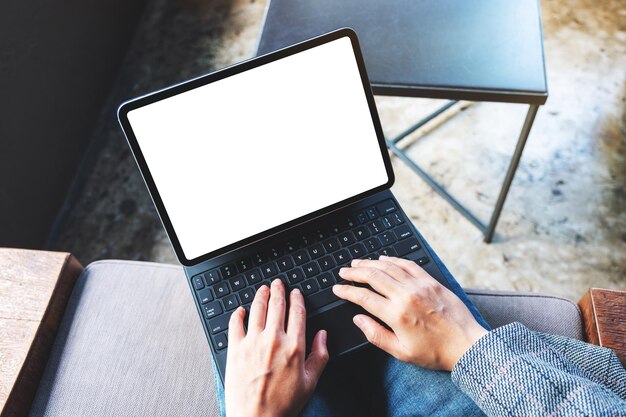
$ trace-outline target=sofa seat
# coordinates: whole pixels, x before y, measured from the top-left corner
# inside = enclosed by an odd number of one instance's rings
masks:
[[[210,351],[181,267],[177,266],[144,262],[105,260],[88,265],[79,278],[72,293],[30,413],[31,416],[218,416]],[[517,320],[534,330],[582,339],[584,332],[578,308],[572,301],[561,298],[536,294],[478,290],[468,290],[468,294],[489,323],[495,328]]]

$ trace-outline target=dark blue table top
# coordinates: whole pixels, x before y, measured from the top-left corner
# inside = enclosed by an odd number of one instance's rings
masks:
[[[544,62],[541,19],[539,0],[270,0],[257,54],[263,54],[342,27],[351,27],[356,31],[361,44],[368,74],[375,94],[388,95],[543,104],[548,96]]]

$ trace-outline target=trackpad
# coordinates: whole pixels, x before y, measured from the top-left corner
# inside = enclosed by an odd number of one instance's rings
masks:
[[[352,303],[347,302],[332,309],[309,318],[307,321],[307,353],[310,349],[313,338],[318,331],[322,329],[326,330],[328,334],[327,343],[331,359],[332,358],[367,343],[367,340],[361,331],[353,322],[353,317],[357,314],[367,314],[362,308]]]

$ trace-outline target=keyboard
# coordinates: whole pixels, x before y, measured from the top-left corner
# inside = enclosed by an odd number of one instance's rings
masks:
[[[365,209],[324,220],[327,227],[306,231],[279,243],[269,250],[252,252],[250,255],[192,277],[192,285],[213,344],[218,352],[228,347],[227,332],[230,315],[240,305],[248,308],[254,297],[256,290],[263,285],[269,285],[275,279],[282,279],[287,291],[298,287],[304,296],[308,316],[340,299],[333,294],[331,286],[337,283],[349,284],[338,275],[339,268],[349,265],[352,259],[378,259],[380,255],[395,256],[413,259],[419,265],[424,266],[430,261],[425,251],[420,252],[421,256],[415,257],[421,246],[410,225],[393,200],[389,199]]]

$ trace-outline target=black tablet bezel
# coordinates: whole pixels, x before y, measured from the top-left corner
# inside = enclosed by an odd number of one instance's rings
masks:
[[[272,235],[285,229],[307,221],[377,193],[392,186],[395,180],[384,136],[356,34],[352,29],[343,28],[274,52],[242,62],[226,68],[155,92],[123,103],[118,110],[118,119],[126,137],[141,173],[177,256],[180,262],[186,266],[192,266],[221,255]],[[142,152],[128,120],[128,113],[133,110],[155,102],[243,72],[344,37],[348,37],[351,42],[375,129],[388,178],[387,183],[295,219],[208,253],[192,259],[187,259],[171,222]]]

